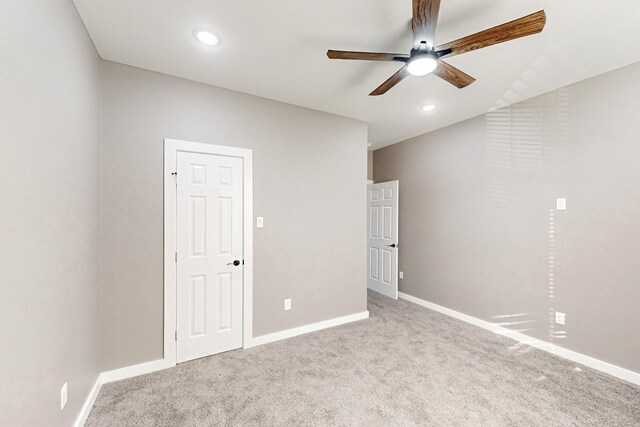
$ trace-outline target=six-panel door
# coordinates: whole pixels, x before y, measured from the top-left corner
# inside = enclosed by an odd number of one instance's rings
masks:
[[[368,275],[367,282],[368,288],[393,298],[397,300],[397,278],[398,242],[397,238],[398,228],[398,181],[393,181],[368,185],[367,195],[368,205]]]
[[[196,153],[178,152],[177,161],[177,361],[182,362],[242,347],[243,233],[243,162],[241,158]],[[233,265],[237,259],[240,265]]]

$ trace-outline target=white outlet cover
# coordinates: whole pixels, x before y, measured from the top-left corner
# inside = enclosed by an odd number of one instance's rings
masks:
[[[556,310],[555,315],[555,322],[556,324],[565,325],[566,321],[566,314],[561,312],[557,312]]]
[[[566,210],[567,204],[567,199],[565,198],[557,198],[556,201],[556,210]]]
[[[402,279],[403,279],[403,273],[401,270],[399,273],[399,278]]]
[[[264,224],[264,218],[262,217],[257,217],[256,224],[257,228],[263,228]]]
[[[68,390],[67,382],[66,384],[65,382],[60,391],[61,405],[61,411],[66,406],[67,400],[67,388]]]
[[[285,299],[284,302],[284,310],[286,311],[291,310],[291,305],[292,307],[291,300],[292,299]]]

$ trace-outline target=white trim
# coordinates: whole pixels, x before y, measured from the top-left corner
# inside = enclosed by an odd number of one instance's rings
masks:
[[[356,321],[366,319],[370,316],[368,311],[358,313],[319,322],[294,328],[253,338],[250,348],[253,347],[270,343],[317,331],[337,326]]]
[[[138,376],[170,368],[176,365],[165,359],[159,359],[154,361],[146,362],[101,373],[85,405],[90,410],[102,384],[108,383]],[[301,335],[360,320],[366,319],[370,316],[368,311],[362,312],[315,323],[254,338],[245,348],[253,347]]]
[[[150,373],[169,368],[175,366],[175,363],[171,363],[165,359],[160,359],[158,360],[152,361],[104,372],[101,375],[101,382],[104,384],[120,380]]]
[[[89,415],[101,388],[102,384],[102,375],[98,375],[98,376],[89,394],[86,399],[84,404],[74,423],[74,427],[83,427]]]
[[[253,151],[249,149],[170,139],[164,139],[164,146],[164,354],[162,360],[168,367],[176,365],[176,343],[175,339],[176,323],[176,271],[175,254],[177,245],[176,232],[176,187],[172,174],[175,170],[178,151],[238,157],[243,159],[244,186],[243,199],[244,210],[243,245],[244,249],[243,300],[243,348],[250,348],[253,337],[253,160]]]
[[[554,344],[546,342],[483,320],[450,309],[410,295],[400,292],[397,294],[400,298],[460,320],[528,345],[545,351],[566,359],[605,373],[640,386],[640,374],[580,353],[560,347]]]
[[[120,380],[154,372],[172,367],[176,364],[167,362],[164,358],[159,360],[148,362],[109,371],[103,372],[99,375],[86,399],[84,404],[74,423],[74,427],[80,427],[84,426],[102,386],[104,384]]]

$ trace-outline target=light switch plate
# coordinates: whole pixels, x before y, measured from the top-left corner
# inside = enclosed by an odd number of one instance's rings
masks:
[[[284,302],[284,310],[286,311],[291,310],[291,299],[285,299]]]
[[[257,228],[263,228],[264,221],[263,217],[257,217],[256,224]]]
[[[556,324],[565,325],[566,321],[566,314],[561,312],[557,312],[556,310],[555,315],[555,322]]]
[[[399,273],[399,278],[402,279],[403,279],[403,273],[401,270]]]
[[[566,198],[557,198],[556,201],[556,210],[566,210],[566,202],[567,204]]]

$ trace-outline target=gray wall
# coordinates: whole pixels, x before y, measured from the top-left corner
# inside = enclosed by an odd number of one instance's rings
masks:
[[[367,180],[373,180],[373,152],[374,151],[370,150],[367,153]]]
[[[374,152],[376,182],[400,179],[400,269],[405,274],[399,285],[401,291],[491,322],[525,322],[508,326],[524,333],[640,373],[640,207],[640,64],[636,64],[500,110]],[[551,315],[554,309],[568,314],[566,327],[554,326]],[[567,197],[569,210],[555,212],[555,197]]]
[[[0,155],[3,170],[0,182],[0,290],[0,426],[72,426],[99,373],[99,173],[100,73],[99,58],[70,0],[1,0],[0,7]],[[60,388],[68,382],[68,405],[60,411]]]
[[[365,249],[366,228],[365,179],[367,164],[367,129],[364,123],[109,62],[103,62],[103,188],[102,353],[101,368],[107,370],[163,358],[163,137],[250,148],[254,150],[254,213],[265,218],[265,228],[254,230],[254,336],[261,335],[366,310]],[[293,310],[283,312],[284,298],[292,298]]]

